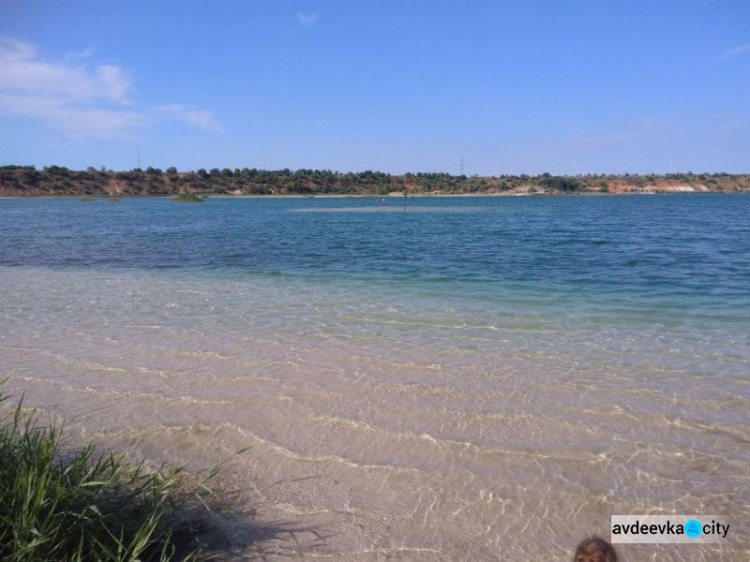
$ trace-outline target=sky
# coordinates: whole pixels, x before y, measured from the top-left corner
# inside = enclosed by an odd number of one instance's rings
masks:
[[[329,169],[338,171],[431,172],[462,173],[466,175],[709,172],[750,173],[750,2],[746,0],[249,0],[245,1],[37,0],[0,0],[0,164],[127,169],[174,166],[185,171],[206,168]]]

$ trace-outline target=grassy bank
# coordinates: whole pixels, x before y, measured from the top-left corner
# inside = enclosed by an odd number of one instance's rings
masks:
[[[65,444],[63,429],[51,423],[41,423],[36,415],[25,410],[21,401],[14,406],[0,393],[0,467],[0,560],[18,562],[57,561],[152,561],[201,559],[207,530],[207,503],[212,493],[206,484],[218,473],[216,468],[198,474],[189,475],[179,468],[148,472],[143,462],[133,464],[125,462],[124,457],[98,452],[92,443],[70,450]]]

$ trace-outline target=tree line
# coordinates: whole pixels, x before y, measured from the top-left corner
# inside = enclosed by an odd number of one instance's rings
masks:
[[[750,176],[721,173],[637,174],[610,175],[606,174],[592,174],[565,176],[546,173],[534,176],[525,175],[471,176],[442,173],[407,173],[400,175],[368,170],[361,172],[339,172],[326,169],[268,170],[253,168],[219,168],[179,171],[176,167],[136,169],[125,171],[113,171],[103,167],[74,170],[61,166],[51,166],[38,169],[33,166],[0,166],[0,195],[104,195],[116,193],[120,195],[165,195],[185,193],[249,195],[286,194],[310,195],[321,194],[362,194],[385,195],[396,192],[460,194],[507,193],[556,193],[607,192],[613,184],[623,184],[636,189],[659,183],[679,183],[704,186],[711,191],[742,191],[750,189]]]

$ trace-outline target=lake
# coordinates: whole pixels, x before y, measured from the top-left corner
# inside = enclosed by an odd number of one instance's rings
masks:
[[[576,542],[593,532],[608,539],[611,514],[718,514],[734,526],[730,544],[720,546],[620,545],[627,560],[747,560],[750,512],[750,194],[626,196],[209,199],[199,204],[160,199],[0,199],[0,377],[9,377],[4,391],[25,394],[28,403],[64,420],[73,434],[158,462],[175,461],[200,469],[248,445],[252,449],[229,462],[224,474],[261,520],[294,526],[296,540],[280,538],[263,547],[270,558],[299,554],[345,560],[494,560],[571,559]],[[244,530],[229,529],[240,544]]]

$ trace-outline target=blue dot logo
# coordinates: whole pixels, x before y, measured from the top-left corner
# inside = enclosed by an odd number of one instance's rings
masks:
[[[686,535],[692,538],[698,537],[702,532],[702,526],[701,522],[695,519],[691,519],[686,522],[684,529]]]

